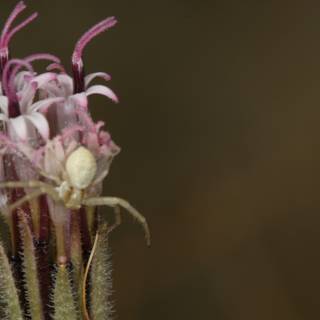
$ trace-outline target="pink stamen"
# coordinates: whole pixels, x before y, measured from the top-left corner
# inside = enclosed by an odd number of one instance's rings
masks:
[[[60,62],[60,59],[57,57],[51,54],[45,53],[36,53],[38,54],[33,54],[25,58],[24,61],[31,63],[32,62],[39,60],[45,60],[52,61],[57,64],[61,63]]]
[[[14,82],[15,77],[18,71],[21,67],[24,67],[33,74],[33,70],[32,65],[28,62],[23,60],[17,59],[13,59],[6,63],[6,64],[3,71],[2,80],[3,89],[7,96],[9,101],[9,107],[8,109],[9,117],[15,117],[19,115],[20,115],[20,113],[17,96],[16,94]],[[17,66],[12,70],[10,68],[15,65]]]
[[[29,62],[19,59],[11,59],[6,65],[4,69],[2,80],[2,84],[5,92],[10,92],[10,81],[13,77],[13,80],[15,76],[19,69],[24,66],[25,67],[32,73],[33,73],[33,69],[31,64]],[[12,66],[14,65],[18,66],[13,70],[16,72],[12,72],[9,75],[11,67]]]
[[[11,26],[14,21],[18,16],[26,7],[26,6],[23,1],[20,1],[13,10],[9,16],[5,24],[1,35],[0,42],[0,46],[3,47],[3,41],[8,32],[11,27]]]
[[[8,47],[10,41],[13,36],[19,31],[29,24],[35,19],[37,18],[38,14],[36,11],[34,14],[33,14],[24,21],[14,28],[6,35],[4,37],[3,41],[2,46],[7,47]]]
[[[106,19],[97,24],[87,31],[78,41],[76,45],[72,56],[72,60],[73,64],[78,63],[80,59],[81,60],[83,52],[84,49],[89,42],[94,38],[100,34],[104,32],[115,25],[118,21],[114,17],[110,17]]]
[[[85,91],[84,75],[82,57],[84,49],[89,42],[98,35],[112,27],[118,22],[114,17],[110,17],[106,19],[95,25],[90,29],[80,38],[76,44],[74,51],[72,55],[72,63],[74,79],[74,93],[79,93]]]
[[[63,65],[58,63],[53,63],[49,65],[48,65],[46,69],[48,70],[46,71],[50,71],[57,70],[64,74],[66,74],[66,71]]]
[[[18,64],[17,65],[9,76],[9,78],[8,77],[9,68],[6,68],[6,76],[4,72],[3,75],[3,81],[8,81],[8,85],[11,86],[11,82],[14,83],[14,79],[17,73],[22,66],[26,66],[28,70],[29,70],[31,74],[29,75],[25,75],[24,79],[27,81],[31,81],[33,77],[33,69],[31,63],[38,60],[45,60],[52,61],[55,63],[59,63],[60,59],[55,56],[51,54],[45,53],[36,53],[38,54],[34,54],[27,56],[24,60],[16,59],[9,60],[10,65],[14,64]],[[16,62],[12,63],[13,60]],[[10,77],[11,80],[9,80]]]

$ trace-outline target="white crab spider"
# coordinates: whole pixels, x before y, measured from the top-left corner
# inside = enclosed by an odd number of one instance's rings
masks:
[[[97,164],[93,154],[86,148],[81,146],[71,153],[67,159],[63,176],[64,181],[60,181],[59,177],[49,176],[42,172],[41,174],[55,183],[55,187],[50,184],[38,180],[26,181],[20,181],[4,182],[0,183],[0,188],[30,188],[36,190],[29,193],[25,196],[9,206],[7,210],[10,212],[16,209],[26,202],[43,194],[49,195],[54,201],[63,203],[66,208],[71,209],[78,209],[82,206],[107,206],[115,208],[122,207],[128,211],[144,228],[147,244],[150,245],[150,232],[145,217],[141,214],[125,200],[117,197],[90,197],[87,192],[88,188],[100,182],[99,178],[95,179],[97,168]]]

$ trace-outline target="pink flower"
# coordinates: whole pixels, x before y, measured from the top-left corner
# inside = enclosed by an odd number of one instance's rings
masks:
[[[113,142],[109,133],[102,130],[103,125],[104,127],[104,122],[100,121],[98,123],[94,123],[90,116],[82,110],[78,110],[77,113],[80,121],[84,128],[82,136],[81,143],[85,146],[95,155],[98,166],[98,171],[99,181],[101,181],[105,178],[109,171],[110,165],[114,157],[120,152],[120,148]]]
[[[112,160],[120,152],[120,147],[116,146],[107,132],[100,130],[104,123],[100,122],[96,124],[81,111],[80,116],[84,123],[86,122],[84,126],[75,126],[64,130],[61,135],[47,141],[45,145],[36,147],[26,144],[21,141],[16,142],[12,140],[4,135],[0,135],[1,145],[6,148],[1,151],[7,154],[11,154],[20,159],[26,165],[31,166],[32,172],[38,172],[38,174],[54,185],[62,185],[66,179],[66,162],[71,153],[82,146],[88,149],[94,157],[97,167],[96,173],[92,183],[92,188],[88,190],[88,195],[95,196],[99,195],[101,188],[101,183],[108,173]],[[80,142],[76,139],[76,134],[81,132],[82,138]]]
[[[56,77],[55,81],[47,82],[41,91],[41,97],[46,98],[61,97],[65,98],[65,102],[54,105],[56,110],[48,114],[49,121],[55,124],[54,133],[58,134],[62,130],[67,127],[75,125],[79,122],[75,112],[78,109],[82,109],[88,112],[88,97],[95,94],[103,95],[110,99],[117,104],[119,101],[115,93],[108,87],[104,85],[91,85],[92,81],[98,78],[108,81],[112,78],[106,72],[98,72],[86,75],[84,75],[82,57],[83,51],[86,46],[93,38],[115,25],[116,21],[114,17],[111,17],[104,20],[94,26],[80,38],[76,45],[72,56],[73,78],[65,73],[64,67],[57,63],[51,64],[48,68],[48,70],[58,69],[60,72]]]
[[[90,86],[90,83],[96,78],[101,78],[108,81],[112,78],[106,73],[102,72],[97,72],[88,75],[84,77],[84,91],[79,93],[75,93],[74,79],[65,73],[58,74],[56,78],[56,82],[47,83],[43,88],[43,93],[50,97],[63,97],[77,104],[82,108],[86,109],[88,105],[87,97],[91,95],[98,94],[103,95],[111,99],[112,101],[117,103],[119,101],[116,95],[111,89],[106,86],[100,85],[96,85]]]
[[[3,121],[8,131],[9,136],[15,140],[27,141],[31,139],[37,139],[37,132],[43,140],[49,139],[49,125],[47,119],[41,112],[46,110],[52,104],[63,101],[63,98],[50,98],[37,101],[35,98],[37,90],[41,89],[48,82],[53,81],[57,76],[53,73],[46,73],[38,75],[34,75],[33,69],[28,61],[32,60],[30,57],[24,60],[13,59],[8,62],[5,67],[3,73],[2,82],[3,90],[6,95],[0,95],[0,120]],[[29,70],[18,73],[16,72],[23,66]],[[15,114],[10,113],[10,108],[15,110]]]

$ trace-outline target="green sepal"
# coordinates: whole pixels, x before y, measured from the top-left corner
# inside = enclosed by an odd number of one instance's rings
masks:
[[[96,251],[94,255],[91,267],[90,277],[91,281],[91,293],[90,297],[91,305],[91,314],[92,320],[110,320],[113,312],[113,306],[110,301],[110,297],[112,292],[111,263],[110,258],[110,254],[108,244],[108,233],[107,224],[105,223],[100,226],[98,232],[99,236]]]
[[[71,284],[69,272],[65,266],[57,266],[57,272],[53,292],[52,301],[54,309],[54,313],[53,318],[55,320],[79,320],[79,311],[76,307],[76,304],[74,299],[73,292]]]
[[[27,221],[21,214],[20,217],[21,221],[20,226],[20,230],[22,242],[22,254],[21,254],[23,270],[23,277],[27,303],[28,308],[28,312],[33,320],[44,320],[41,296],[40,292],[40,288],[36,258],[34,243],[34,239]]]
[[[7,256],[3,247],[0,242],[0,289],[1,313],[4,320],[23,320],[23,315],[20,304],[19,299],[18,293],[13,276],[13,274]]]

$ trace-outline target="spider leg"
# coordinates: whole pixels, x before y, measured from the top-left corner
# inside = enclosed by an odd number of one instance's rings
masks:
[[[83,200],[83,204],[87,206],[103,206],[103,205],[115,208],[118,207],[122,207],[128,211],[132,216],[138,220],[138,221],[142,226],[144,228],[147,245],[150,246],[151,240],[150,231],[146,220],[144,216],[141,214],[132,206],[125,200],[120,198],[114,197],[98,197],[96,198],[90,198]]]
[[[42,170],[39,170],[40,175],[43,176],[43,177],[55,182],[57,185],[61,184],[61,180],[58,177],[51,175],[48,174]]]
[[[27,194],[23,197],[8,207],[9,212],[10,212],[16,209],[26,202],[27,202],[43,194],[47,194],[53,198],[53,200],[58,201],[59,201],[59,197],[57,193],[54,189],[49,186],[42,186],[37,190],[33,192]]]
[[[7,212],[11,212],[16,209],[20,207],[26,202],[27,202],[39,196],[44,193],[42,190],[39,190],[32,192],[23,197],[15,202],[6,209]]]
[[[109,227],[108,225],[108,233],[112,232],[115,229],[121,224],[121,215],[120,208],[119,206],[115,206],[114,208],[115,218],[114,223]]]
[[[23,204],[25,202],[29,201],[34,198],[37,197],[42,194],[47,194],[53,198],[53,200],[57,201],[59,200],[59,196],[55,189],[49,185],[40,181],[34,180],[30,180],[32,181],[14,181],[4,182],[0,183],[0,188],[35,188],[39,189],[26,195],[20,199],[10,206],[9,206],[8,210],[11,211],[17,208]]]
[[[46,187],[51,188],[54,190],[51,186],[43,182],[36,180],[32,180],[28,181],[13,181],[1,182],[0,184],[0,188],[39,188]]]

